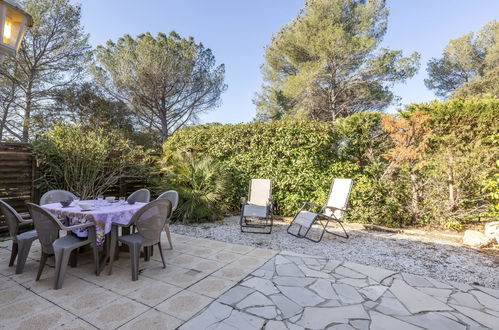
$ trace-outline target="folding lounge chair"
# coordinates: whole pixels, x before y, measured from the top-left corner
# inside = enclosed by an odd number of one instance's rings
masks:
[[[305,238],[314,242],[321,242],[325,232],[344,238],[348,239],[349,236],[342,224],[341,219],[344,212],[345,214],[353,181],[350,179],[341,179],[335,178],[332,184],[328,198],[326,202],[323,206],[308,202],[305,202],[302,207],[288,227],[287,232],[292,235],[299,238]],[[310,238],[310,230],[314,224],[318,223],[321,227],[321,233],[318,239]],[[328,230],[328,226],[331,221],[337,222],[343,230],[344,235],[335,233]],[[317,213],[311,211],[313,208],[320,209]],[[291,229],[296,226],[299,229]]]
[[[271,196],[272,192],[271,185],[271,180],[265,179],[251,179],[249,187],[248,199],[242,198],[241,216],[240,220],[241,232],[259,233],[266,234],[271,234],[273,222],[272,211],[272,205]]]

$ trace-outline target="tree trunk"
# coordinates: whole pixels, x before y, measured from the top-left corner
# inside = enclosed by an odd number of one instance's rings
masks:
[[[412,212],[412,224],[416,224],[418,222],[419,218],[419,199],[420,201],[419,194],[418,176],[417,172],[415,172],[411,171],[410,178],[412,190],[411,206]]]
[[[455,189],[455,184],[453,167],[454,165],[453,157],[449,155],[448,160],[448,170],[447,168],[448,179],[449,201],[449,207],[450,211],[455,211],[456,200]]]
[[[6,124],[8,113],[8,109],[4,109],[4,112],[1,120],[0,121],[0,141],[2,141],[3,137],[4,127]]]
[[[162,143],[163,143],[167,140],[168,136],[168,122],[164,119],[162,119],[161,122],[161,133]]]
[[[25,109],[25,113],[23,123],[22,142],[28,143],[29,139],[30,124],[32,105],[32,82],[29,82],[26,91]]]

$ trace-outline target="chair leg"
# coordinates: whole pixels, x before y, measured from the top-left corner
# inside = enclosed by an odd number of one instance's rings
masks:
[[[89,232],[90,238],[92,242],[91,245],[92,245],[92,249],[94,260],[95,269],[95,273],[98,277],[100,274],[99,259],[97,242],[96,241],[96,229],[94,229],[90,228],[88,232]]]
[[[44,267],[48,256],[49,255],[43,252],[42,253],[40,260],[38,272],[36,277],[36,281],[38,281],[42,273]]]
[[[17,242],[19,251],[18,252],[17,262],[16,269],[16,274],[21,274],[23,271],[33,240],[21,240]]]
[[[55,271],[56,273],[56,277],[54,285],[54,289],[60,289],[62,286],[70,257],[72,251],[70,250],[58,249],[60,250],[54,250],[56,263],[56,267]]]
[[[9,267],[12,267],[16,258],[16,257],[18,254],[19,247],[17,242],[13,242],[12,245],[11,255],[9,263]]]
[[[335,220],[340,226],[342,229],[344,233],[344,235],[338,234],[327,230],[327,228],[325,228],[325,231],[333,235],[343,238],[348,239],[349,237],[348,232],[347,234],[346,230],[342,224],[342,222],[338,220]]]
[[[169,224],[166,224],[165,227],[165,231],[169,244],[170,248],[169,246],[168,250],[172,250],[173,248],[171,237],[171,235],[170,231]]]
[[[108,275],[111,275],[112,273],[113,264],[117,247],[117,245],[118,227],[114,225],[113,225],[111,229],[111,240],[110,244],[109,263],[109,268]]]
[[[150,247],[144,247],[144,261],[149,261],[150,259],[151,251]]]
[[[70,267],[73,268],[77,267],[77,259],[78,249],[76,249],[71,252],[71,254],[69,260]]]
[[[164,258],[161,246],[161,242],[158,242],[158,247],[160,252],[161,260],[162,258],[163,268],[166,268],[166,264]]]
[[[140,250],[141,246],[139,245],[131,245],[133,246],[129,246],[130,252],[131,265],[132,281],[137,281],[138,279],[139,260],[140,258]]]

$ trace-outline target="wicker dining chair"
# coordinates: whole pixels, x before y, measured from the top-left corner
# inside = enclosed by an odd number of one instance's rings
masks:
[[[56,203],[67,200],[73,200],[77,198],[77,196],[70,192],[65,190],[51,190],[45,193],[44,193],[40,199],[40,204],[38,205],[43,205],[47,204]]]
[[[22,223],[32,223],[32,219],[25,219],[8,204],[0,199],[0,211],[5,217],[9,233],[12,240],[12,244],[11,255],[9,263],[9,267],[13,266],[15,259],[17,258],[16,270],[15,274],[22,274],[32,244],[38,237],[36,230],[32,230],[19,234],[19,225]]]
[[[170,222],[171,216],[178,206],[179,198],[178,192],[174,190],[169,190],[164,192],[158,196],[157,200],[162,199],[167,199],[171,202],[172,206],[172,211],[166,221],[164,230],[165,230],[170,247],[169,249],[173,249],[170,230]]]
[[[164,228],[166,220],[171,214],[172,207],[171,202],[167,199],[160,199],[151,202],[144,206],[135,213],[127,224],[116,223],[112,223],[111,234],[109,272],[110,276],[112,273],[113,262],[119,250],[116,243],[120,242],[128,246],[130,253],[132,281],[138,280],[140,252],[141,248],[148,248],[157,245],[160,253],[163,264],[163,268],[167,268],[164,258],[161,246],[161,233]],[[132,224],[136,226],[138,232],[118,237],[118,227],[130,227]]]
[[[126,199],[129,200],[133,200],[136,202],[149,203],[150,199],[150,191],[147,189],[140,189],[135,191]]]
[[[71,253],[76,249],[85,245],[91,244],[93,248],[95,267],[95,273],[98,274],[99,265],[98,252],[96,241],[95,223],[91,222],[72,226],[65,226],[54,216],[49,212],[36,204],[26,203],[28,210],[32,217],[35,228],[41,244],[42,252],[38,271],[36,281],[38,281],[44,268],[47,258],[51,255],[55,255],[55,270],[56,276],[54,284],[54,289],[61,289]],[[69,234],[70,231],[82,228],[88,228],[88,238],[80,238],[73,235]],[[59,238],[59,230],[67,231],[68,235]]]

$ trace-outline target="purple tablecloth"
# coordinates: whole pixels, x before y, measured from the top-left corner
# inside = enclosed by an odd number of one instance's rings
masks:
[[[134,213],[143,206],[147,204],[138,202],[132,205],[116,203],[111,204],[104,201],[101,206],[93,207],[91,211],[82,211],[79,206],[62,207],[59,203],[47,204],[42,206],[60,219],[66,218],[70,219],[71,225],[75,225],[85,223],[89,221],[95,222],[96,226],[97,240],[97,245],[102,246],[104,242],[106,233],[110,233],[112,222],[125,224],[129,222]],[[81,229],[73,231],[78,237],[87,237],[88,233],[86,228]],[[96,201],[81,201],[80,204],[85,203],[96,204]]]

